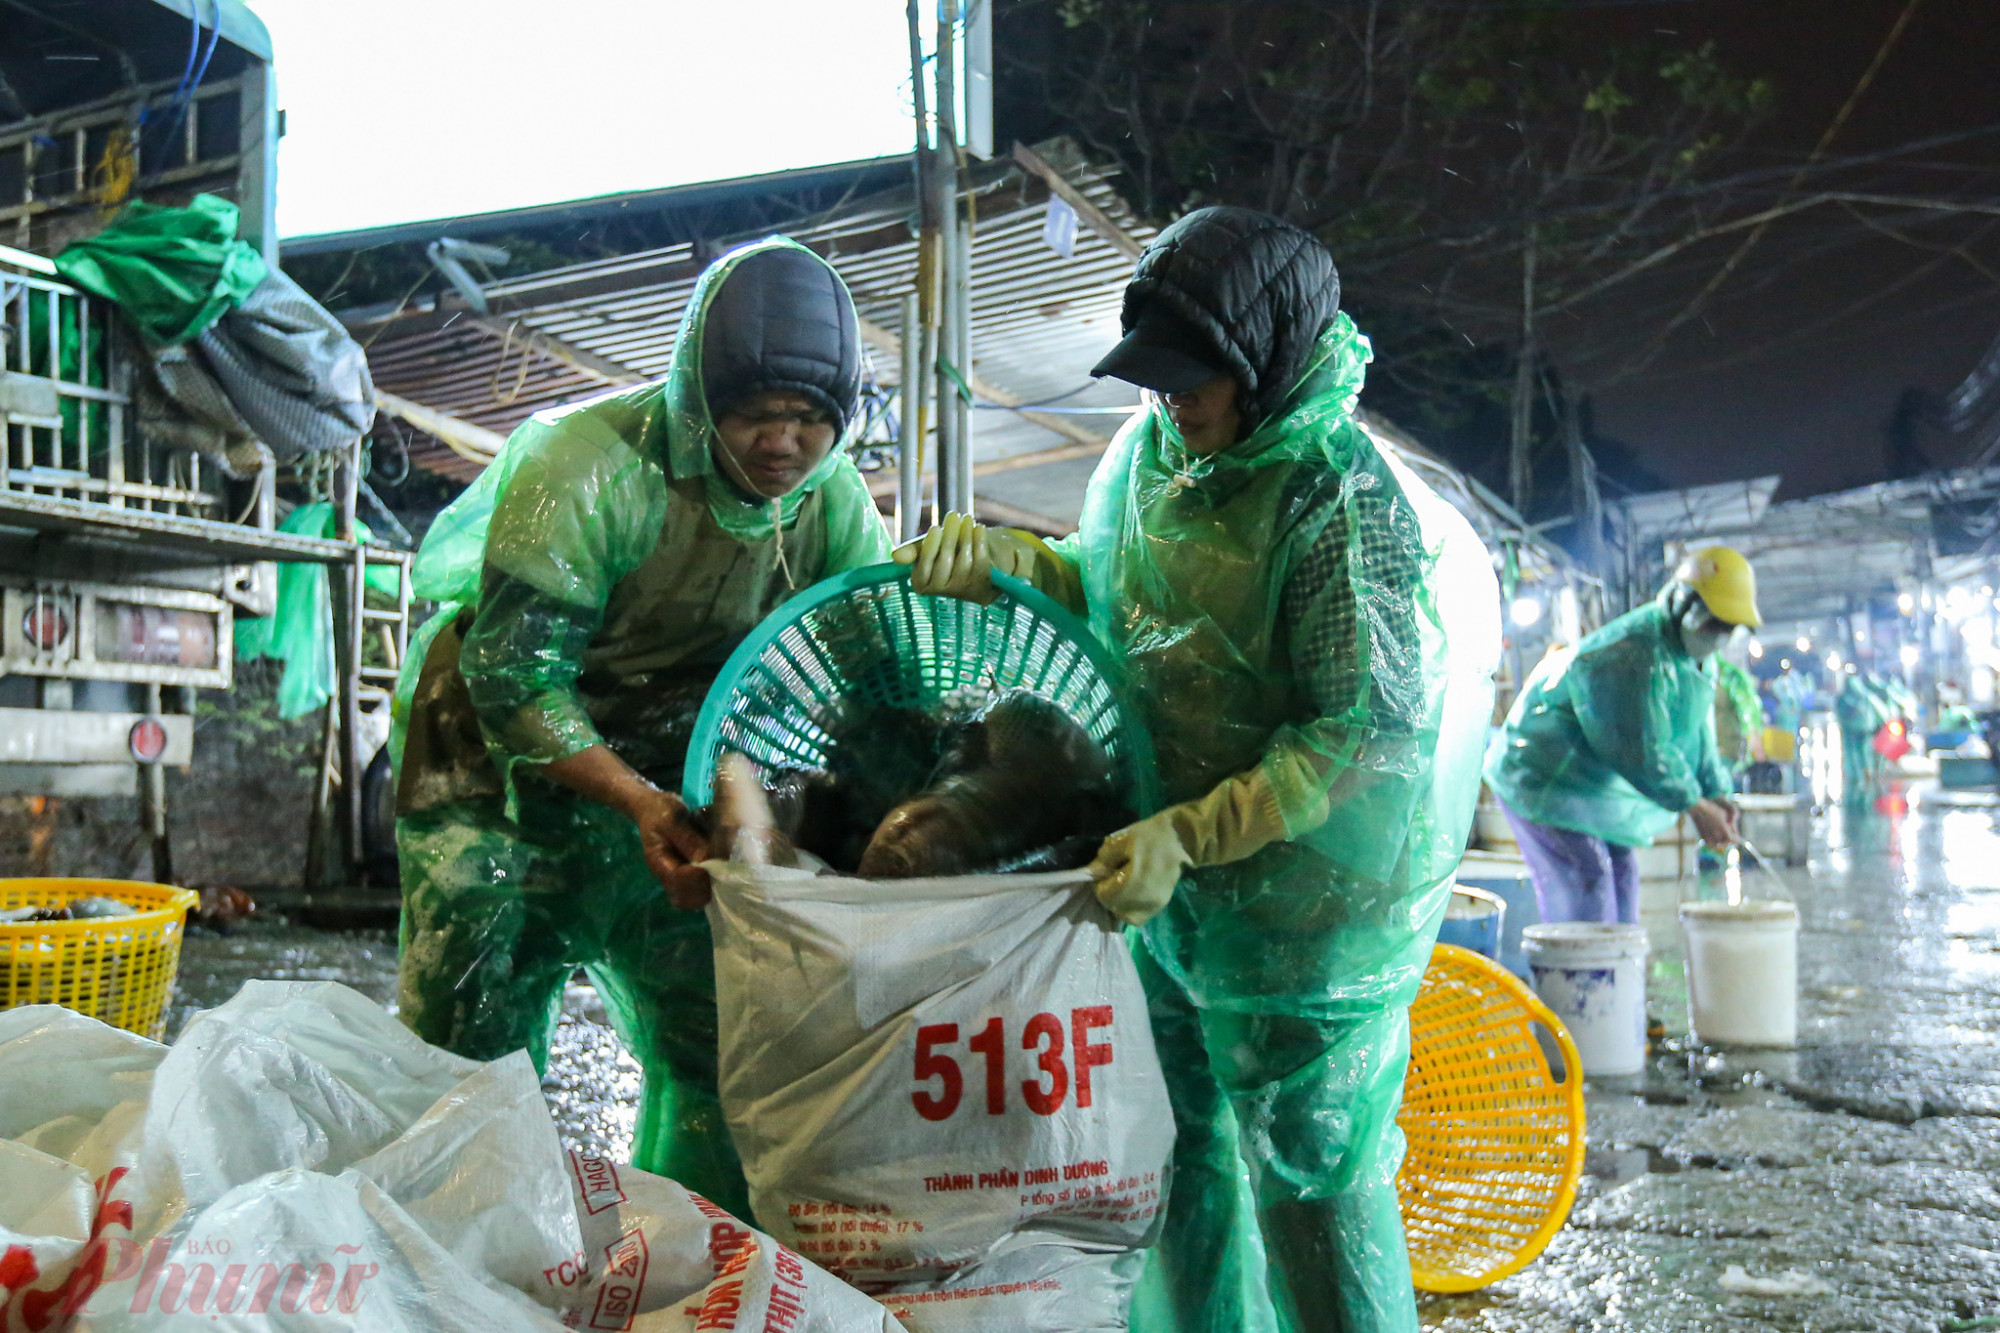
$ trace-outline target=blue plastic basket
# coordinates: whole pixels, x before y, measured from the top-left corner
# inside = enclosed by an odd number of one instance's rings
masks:
[[[821,723],[852,700],[878,706],[919,708],[934,714],[967,711],[1005,691],[1028,690],[1062,707],[1109,754],[1120,790],[1138,814],[1151,813],[1159,804],[1157,776],[1150,739],[1121,696],[1119,665],[1076,616],[1023,581],[995,574],[1002,595],[990,606],[915,593],[906,566],[883,563],[828,579],[781,605],[733,652],[707,694],[688,751],[681,794],[693,806],[709,803],[716,762],[727,752],[742,753],[764,772],[823,766],[829,738]]]

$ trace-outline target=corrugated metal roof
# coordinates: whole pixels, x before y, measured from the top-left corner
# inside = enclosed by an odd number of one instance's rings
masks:
[[[381,389],[504,435],[533,411],[606,391],[610,381],[528,349],[523,339],[542,335],[643,378],[659,378],[667,369],[680,316],[703,264],[736,238],[723,238],[703,252],[684,244],[505,279],[484,288],[493,316],[475,317],[452,297],[382,319],[360,311],[346,317],[369,345],[370,366]],[[1063,410],[1060,420],[1106,441],[1124,421],[1124,412],[1086,413],[1085,408],[1131,408],[1137,391],[1120,381],[1092,381],[1088,371],[1119,337],[1119,308],[1133,264],[1129,254],[1081,224],[1070,256],[1060,255],[1042,240],[1049,192],[1041,178],[996,162],[976,175],[972,330],[974,370],[982,381],[1028,405],[1047,404]],[[991,403],[973,412],[974,465],[1014,464],[976,478],[976,496],[1063,530],[1074,526],[1096,458],[1077,439]],[[918,263],[910,193],[897,191],[847,203],[786,233],[827,258],[847,280],[862,318],[893,333]],[[1388,423],[1370,418],[1366,426],[1381,445],[1398,452],[1470,520],[1489,545],[1512,542],[1530,580],[1574,579],[1575,563],[1493,496]],[[1142,245],[1153,236],[1100,172],[1071,158],[1062,163],[1063,176],[1130,237]],[[413,463],[468,481],[481,467],[421,434],[411,441]],[[893,387],[900,372],[894,358],[874,353],[876,381]]]
[[[369,347],[370,367],[382,389],[503,434],[536,410],[604,391],[607,381],[534,352],[522,340],[531,333],[545,334],[648,379],[665,374],[677,325],[705,258],[691,245],[681,245],[504,280],[484,288],[493,315],[481,320],[451,306],[410,309],[385,322],[349,315]],[[975,193],[972,331],[975,369],[984,380],[1031,404],[1058,397],[1066,419],[1107,438],[1122,418],[1079,414],[1074,409],[1131,404],[1137,396],[1127,384],[1091,381],[1088,370],[1118,336],[1118,309],[1132,260],[1092,231],[1080,227],[1071,256],[1057,254],[1041,239],[1049,194],[1042,183],[1017,170],[991,168]],[[908,193],[865,199],[788,234],[828,258],[848,282],[861,317],[893,332],[899,323],[901,298],[913,285],[917,258]],[[979,410],[973,416],[974,463],[1075,443],[1011,411]],[[1101,176],[1078,174],[1073,178],[1088,198],[1142,243],[1153,235]],[[412,441],[412,462],[461,479],[479,468],[424,436]],[[894,360],[876,353],[872,365],[877,382],[893,386],[899,376]],[[1024,488],[1023,480],[1010,473],[991,478],[994,499]]]

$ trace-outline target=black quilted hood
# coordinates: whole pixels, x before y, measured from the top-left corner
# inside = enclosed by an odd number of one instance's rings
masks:
[[[1128,334],[1151,306],[1162,304],[1201,333],[1237,380],[1245,435],[1278,409],[1307,366],[1318,337],[1331,325],[1339,309],[1339,278],[1330,253],[1308,233],[1269,214],[1243,208],[1216,206],[1193,211],[1166,228],[1143,253],[1124,294],[1121,325]]]
[[[844,427],[856,409],[860,384],[860,349],[854,305],[845,284],[829,265],[804,248],[787,246],[759,250],[738,261],[710,298],[702,323],[700,366],[703,392],[713,418],[722,416],[732,404],[763,390],[788,390],[800,393],[835,415],[837,427]]]

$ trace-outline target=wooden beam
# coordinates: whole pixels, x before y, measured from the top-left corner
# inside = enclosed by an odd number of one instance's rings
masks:
[[[1017,506],[975,495],[974,500],[976,515],[981,521],[1024,529],[1043,537],[1061,537],[1075,531],[1075,526]]]
[[[631,368],[541,331],[499,315],[478,315],[468,313],[460,317],[494,338],[521,345],[527,351],[610,385],[622,387],[646,382],[650,378]]]
[[[1101,452],[1109,443],[1108,438],[1096,433],[1061,414],[1045,413],[1021,406],[1025,400],[1019,395],[985,379],[974,369],[968,372],[967,385],[979,396],[1002,406],[1017,409],[1018,415],[1079,445],[1091,447]],[[857,316],[862,339],[892,359],[900,357],[900,338],[896,333]],[[975,465],[974,476],[981,475],[981,465]]]
[[[1074,526],[1030,510],[975,494],[974,501],[976,515],[982,522],[1022,528],[1042,536],[1063,536],[1074,530]],[[897,474],[894,469],[887,469],[868,475],[868,488],[879,509],[886,513],[892,512],[898,489]]]
[[[1026,145],[1016,142],[1013,146],[1012,155],[1017,164],[1043,180],[1054,194],[1063,199],[1086,225],[1115,248],[1135,260],[1141,255],[1144,246],[1128,233],[1047,162]]]
[[[374,394],[377,406],[437,439],[454,453],[470,462],[483,466],[491,462],[505,443],[506,436],[383,390],[377,389]]]

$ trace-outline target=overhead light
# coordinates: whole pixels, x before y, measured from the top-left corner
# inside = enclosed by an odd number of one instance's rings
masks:
[[[1868,632],[1866,628],[1858,625],[1855,630],[1855,638],[1858,643],[1868,643]]]
[[[1531,596],[1523,596],[1515,599],[1510,605],[1510,619],[1515,626],[1525,629],[1534,625],[1542,618],[1543,608],[1539,600]]]
[[[1840,671],[1842,663],[1837,653],[1829,653],[1825,659],[1825,665],[1829,671]]]
[[[1915,669],[1920,657],[1920,652],[1917,646],[1912,644],[1905,644],[1899,651],[1899,656],[1903,666],[1907,669]]]
[[[1899,611],[1905,615],[1911,614],[1915,606],[1915,599],[1908,591],[1898,595],[1897,603]]]
[[[1754,659],[1761,659],[1764,652],[1760,639],[1752,637],[1748,643],[1748,653]]]
[[[1796,641],[1797,650],[1802,653],[1807,653],[1811,651],[1812,645],[1810,640],[1807,636],[1801,635]]]
[[[1780,666],[1782,670],[1790,671],[1792,664],[1790,657],[1781,658]]]

